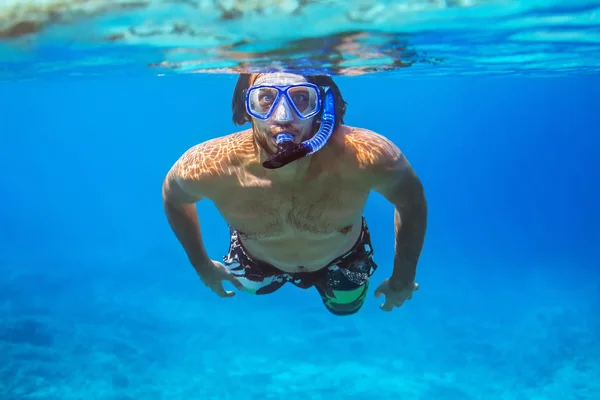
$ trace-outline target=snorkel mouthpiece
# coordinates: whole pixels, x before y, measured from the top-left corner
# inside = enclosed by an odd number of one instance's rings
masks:
[[[281,133],[277,135],[276,140],[278,147],[277,152],[262,163],[263,167],[270,169],[277,169],[308,155],[316,152],[324,146],[332,135],[335,121],[335,111],[334,96],[331,90],[327,90],[325,97],[323,113],[322,112],[320,128],[317,133],[311,138],[299,144],[293,143],[293,136],[289,133]]]
[[[263,162],[263,167],[270,169],[280,168],[307,155],[309,150],[302,144],[295,144],[293,141],[293,136],[288,133],[281,133],[277,135],[276,140],[278,147],[277,152]]]

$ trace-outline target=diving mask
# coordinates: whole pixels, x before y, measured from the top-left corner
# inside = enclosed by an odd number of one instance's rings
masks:
[[[319,87],[311,83],[301,83],[298,84],[282,86],[274,85],[264,85],[254,86],[249,88],[246,96],[246,111],[252,116],[258,119],[265,120],[269,118],[284,96],[288,103],[300,119],[307,119],[317,114],[321,109],[322,103],[320,91]]]

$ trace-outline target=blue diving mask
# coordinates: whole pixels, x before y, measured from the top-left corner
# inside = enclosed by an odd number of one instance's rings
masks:
[[[249,87],[246,97],[246,110],[252,116],[258,119],[265,120],[270,117],[284,96],[288,103],[300,119],[307,119],[317,114],[321,108],[321,96],[319,87],[311,83],[302,83],[286,86],[262,85]]]
[[[324,146],[332,135],[335,121],[335,112],[334,95],[327,87],[324,101],[322,101],[320,87],[311,83],[302,83],[286,86],[276,86],[266,85],[249,87],[246,97],[246,109],[248,114],[258,119],[265,120],[270,117],[283,97],[285,97],[288,103],[300,119],[306,119],[317,115],[323,106],[319,130],[313,137],[299,144],[294,143],[292,134],[284,132],[277,135],[276,140],[278,151],[262,163],[263,167],[270,169],[280,168],[294,161],[318,151]]]

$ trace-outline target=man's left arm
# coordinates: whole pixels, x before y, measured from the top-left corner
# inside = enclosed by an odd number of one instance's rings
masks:
[[[393,272],[388,282],[389,289],[396,292],[410,288],[414,285],[417,265],[423,247],[426,229],[428,208],[422,183],[403,154],[393,144],[388,143],[392,151],[384,152],[383,156],[374,167],[374,190],[382,195],[395,206],[394,219],[395,241],[395,251]]]

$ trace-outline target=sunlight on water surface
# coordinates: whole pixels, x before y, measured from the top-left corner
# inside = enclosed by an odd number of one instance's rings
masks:
[[[474,74],[517,74],[536,75],[597,74],[600,69],[600,2],[577,0],[550,1],[532,0],[515,1],[501,0],[366,0],[351,2],[339,0],[316,1],[304,0],[124,0],[112,1],[0,0],[0,80],[12,80],[48,77],[196,73],[231,73],[272,70],[290,70],[306,72],[323,72],[336,75],[354,75],[384,71],[415,76]]]

